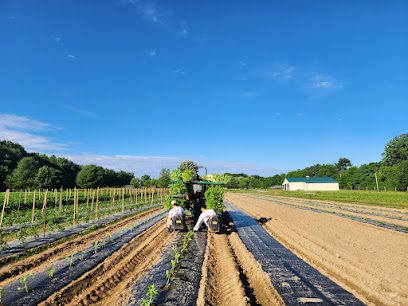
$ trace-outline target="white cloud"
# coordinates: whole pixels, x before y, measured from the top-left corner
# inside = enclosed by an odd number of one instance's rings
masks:
[[[272,74],[273,78],[274,78],[280,81],[288,81],[294,77],[295,71],[296,70],[294,66],[289,65],[285,63],[275,62],[273,66],[274,66],[273,72]]]
[[[85,154],[73,155],[65,155],[63,156],[79,164],[95,164],[104,167],[116,170],[122,170],[132,172],[139,176],[146,174],[152,175],[154,177],[158,177],[161,169],[164,168],[168,168],[173,169],[178,167],[183,160],[193,160],[200,165],[204,166],[208,169],[208,173],[241,172],[252,174],[271,175],[282,172],[282,170],[262,166],[250,163],[242,163],[223,161],[206,160],[198,158],[192,157],[152,156],[126,155],[101,155],[89,153],[83,153]]]
[[[90,117],[96,117],[98,116],[94,113],[77,107],[69,105],[63,105],[64,108],[72,112],[74,112],[83,116]]]
[[[309,86],[316,89],[326,90],[330,90],[341,89],[342,85],[340,81],[334,79],[333,77],[324,75],[317,75],[313,77],[312,78],[309,83]]]
[[[56,37],[53,39],[57,42],[61,42],[62,40],[62,38],[60,37]]]
[[[12,141],[21,144],[28,150],[38,150],[42,151],[63,150],[67,148],[67,145],[53,142],[50,138],[42,135],[38,135],[38,132],[42,132],[59,129],[47,123],[22,116],[11,114],[0,114],[0,139]]]
[[[186,22],[182,20],[177,20],[174,15],[172,10],[167,9],[162,6],[158,5],[157,1],[149,0],[122,0],[121,2],[125,4],[129,4],[133,5],[136,9],[138,13],[146,22],[159,26],[164,29],[170,32],[177,34],[181,36],[186,36],[190,33],[188,26]]]
[[[179,68],[175,69],[172,71],[172,72],[176,74],[183,75],[185,75],[185,71],[183,69]]]
[[[68,58],[73,60],[77,58],[76,56],[72,54],[68,54],[67,57]]]
[[[155,57],[157,54],[156,50],[154,49],[152,49],[148,51],[148,55],[151,57]]]

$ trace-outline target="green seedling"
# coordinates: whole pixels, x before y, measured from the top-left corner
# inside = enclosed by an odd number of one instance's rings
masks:
[[[55,268],[55,267],[53,264],[52,266],[48,267],[48,275],[51,280],[54,276]]]
[[[0,305],[2,302],[2,296],[3,290],[3,286],[0,286]]]
[[[73,265],[74,261],[74,254],[70,254],[72,255],[67,256],[67,258],[66,258],[69,263],[69,267],[70,269]]]
[[[29,292],[28,279],[29,276],[32,276],[31,272],[30,274],[27,274],[20,277],[20,281],[23,285],[25,287],[18,287],[18,290],[26,289],[25,290],[27,294]]]
[[[146,301],[144,305],[143,303],[144,299],[142,302],[142,305],[150,306],[152,303],[154,298],[158,293],[157,289],[156,289],[154,284],[148,286],[148,292],[145,294],[147,295],[149,299],[147,300]]]
[[[84,249],[81,253],[80,259],[81,261],[85,258],[84,257],[87,253],[86,249],[85,251]]]
[[[95,241],[94,246],[94,253],[95,255],[98,251],[98,241]]]

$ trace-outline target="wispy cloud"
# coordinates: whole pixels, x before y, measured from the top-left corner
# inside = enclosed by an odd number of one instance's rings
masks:
[[[280,81],[288,81],[294,77],[296,68],[295,67],[288,64],[287,63],[275,62],[273,66],[274,66],[274,68],[272,74],[273,78],[274,78]]]
[[[157,51],[154,49],[152,49],[148,51],[147,54],[151,57],[155,57],[157,55]]]
[[[86,117],[90,117],[94,118],[98,116],[95,113],[85,110],[81,108],[70,105],[65,105],[67,104],[63,105],[64,108],[70,111]]]
[[[179,68],[176,69],[175,68],[172,72],[179,75],[185,75],[185,71],[183,69]]]
[[[11,114],[0,114],[0,139],[12,141],[21,144],[28,150],[53,151],[63,150],[67,148],[67,145],[53,142],[51,138],[43,135],[39,135],[38,133],[60,129],[48,123],[32,119],[28,117]]]
[[[252,70],[251,75],[257,78],[262,79],[269,79],[282,82],[287,82],[295,77],[296,67],[284,62],[277,61],[268,64],[264,64],[260,66],[256,67]]]
[[[309,86],[317,89],[328,90],[340,89],[343,86],[340,81],[336,80],[332,77],[331,76],[319,75],[315,75],[310,81]]]
[[[67,57],[68,59],[75,60],[77,57],[76,56],[72,54],[68,54]]]
[[[56,37],[53,39],[57,42],[61,42],[62,40],[62,38],[60,37]]]
[[[116,170],[121,170],[133,172],[138,176],[145,174],[149,174],[157,178],[162,168],[168,168],[173,169],[178,167],[183,160],[193,160],[199,164],[204,166],[208,169],[209,173],[214,173],[233,172],[266,175],[271,175],[284,172],[281,170],[251,163],[246,163],[223,161],[207,160],[199,158],[193,157],[156,156],[122,155],[102,155],[87,153],[76,155],[65,155],[65,157],[79,164],[94,164]]]
[[[251,99],[251,100],[256,98],[258,97],[258,93],[253,91],[246,91],[242,93],[242,97],[246,98],[247,99]]]
[[[141,18],[147,22],[160,27],[170,32],[177,34],[181,36],[187,36],[190,32],[187,22],[183,20],[176,18],[172,10],[166,8],[160,5],[156,1],[150,0],[122,0],[121,3],[133,5],[136,9]]]

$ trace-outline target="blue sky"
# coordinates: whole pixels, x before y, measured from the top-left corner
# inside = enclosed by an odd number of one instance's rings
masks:
[[[233,1],[71,0],[0,0],[0,138],[16,141],[33,151],[66,156],[79,163],[94,163],[113,168],[133,171],[138,175],[146,173],[156,176],[161,167],[175,167],[182,159],[192,159],[208,167],[210,172],[241,171],[253,174],[270,175],[314,164],[335,162],[340,157],[349,157],[355,165],[380,160],[385,144],[392,138],[407,131],[408,103],[408,1]]]

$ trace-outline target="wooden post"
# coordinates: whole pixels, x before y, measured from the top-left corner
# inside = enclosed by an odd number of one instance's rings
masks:
[[[35,216],[35,212],[36,196],[35,194],[36,192],[35,188],[33,194],[32,209],[32,218],[31,223],[34,223]]]
[[[8,188],[5,193],[2,209],[0,220],[0,228],[2,227],[4,215],[6,204],[8,204],[8,199],[10,190]]]
[[[48,194],[48,190],[46,190],[44,194],[43,207],[42,207],[43,225],[43,232],[44,238],[46,233],[47,216],[46,212],[47,208],[47,202]]]
[[[75,227],[76,223],[76,206],[77,192],[75,187],[74,190],[74,198],[73,213],[73,224]]]
[[[19,193],[18,208],[18,213],[20,211],[21,201],[22,196],[22,192],[21,188]]]
[[[95,194],[95,190],[93,189],[92,190],[91,206],[91,211],[93,211],[94,201]]]
[[[85,192],[86,194],[86,210],[88,210],[89,200],[89,194],[90,190],[88,189],[87,188]]]
[[[60,193],[59,208],[60,211],[62,211],[62,207],[63,195],[63,189],[61,186]]]
[[[124,204],[125,206],[124,198],[124,194],[125,190],[126,189],[122,188],[122,211],[123,213],[125,209]]]
[[[24,193],[24,201],[23,204],[24,202],[24,207],[26,207],[27,194],[27,190],[25,188]]]
[[[98,219],[98,211],[99,195],[99,187],[97,187],[96,198],[96,214],[95,214],[97,221]]]
[[[378,181],[377,174],[375,171],[375,175],[376,185],[377,191],[379,191],[379,186]]]

